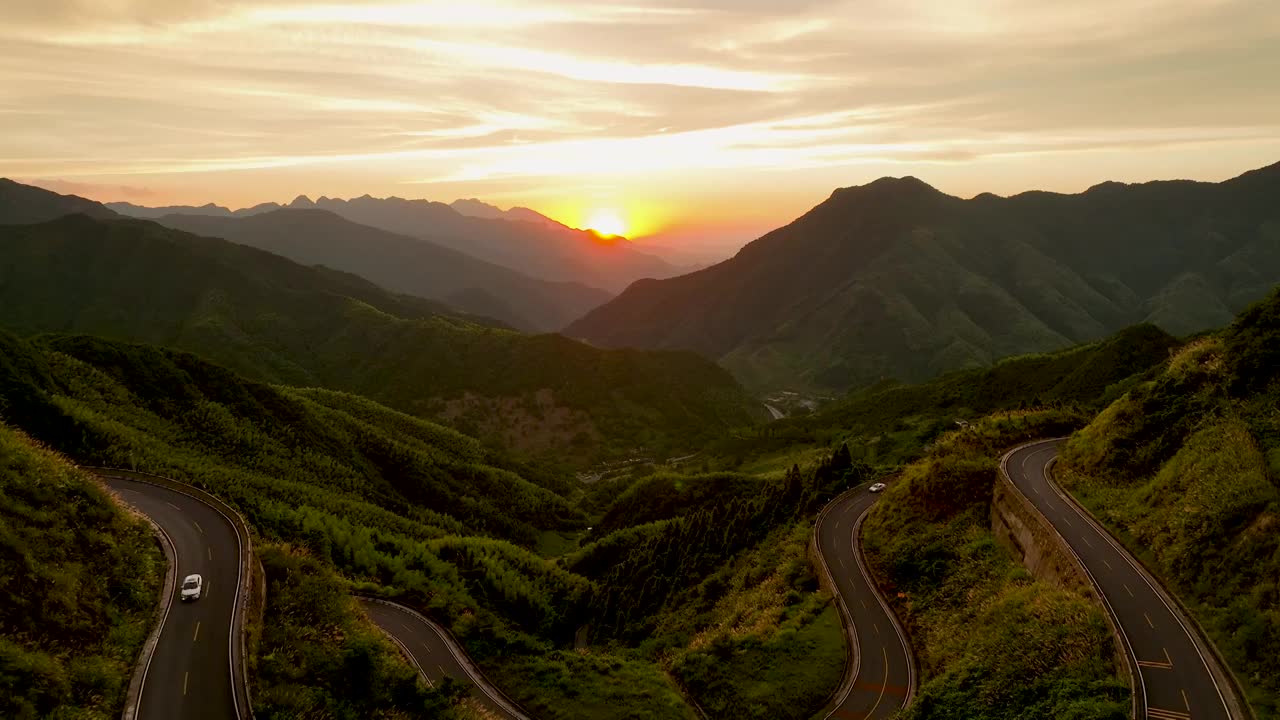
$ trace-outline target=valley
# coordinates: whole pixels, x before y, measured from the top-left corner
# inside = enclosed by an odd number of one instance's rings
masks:
[[[4,657],[24,658],[27,689],[0,709],[18,717],[41,716],[64,694],[105,717],[136,706],[136,717],[253,717],[626,718],[1057,717],[1272,718],[1276,695],[1267,668],[1277,626],[1268,578],[1208,548],[1223,546],[1269,568],[1274,497],[1275,290],[1224,327],[1186,337],[1191,324],[1166,323],[1157,312],[1080,344],[1072,336],[999,359],[891,377],[849,375],[846,388],[777,391],[760,400],[726,369],[690,350],[603,349],[556,334],[535,335],[423,291],[443,281],[407,272],[423,285],[390,287],[328,266],[387,259],[387,269],[453,257],[411,238],[363,228],[319,210],[267,209],[250,214],[165,213],[158,222],[116,217],[106,207],[10,184],[0,231],[0,406],[9,486],[20,489],[42,476],[72,478],[73,497],[45,494],[41,510],[7,489],[0,510],[27,529],[5,541],[15,549],[75,531],[42,524],[88,497],[143,576],[105,565],[106,581],[131,593],[95,600],[132,624],[110,639],[92,673],[56,647],[7,628]],[[1082,570],[1045,570],[999,524],[1003,476],[1029,504],[1019,523],[1045,523],[1039,553],[1078,558]],[[201,573],[209,596],[146,616],[170,574]],[[45,588],[64,581],[28,548],[8,576]],[[1259,277],[1271,272],[1265,248],[1231,250]],[[1222,270],[1219,285],[1247,303],[1247,273]],[[246,541],[195,495],[244,518]],[[34,610],[12,595],[1,609],[16,618]],[[154,522],[165,542],[151,542],[137,512]],[[94,480],[74,465],[119,468]],[[1207,573],[1234,595],[1195,581]],[[136,482],[159,475],[167,489]]]

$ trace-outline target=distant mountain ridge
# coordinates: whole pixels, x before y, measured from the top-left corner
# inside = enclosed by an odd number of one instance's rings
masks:
[[[1095,339],[1132,324],[1150,321],[1177,335],[1223,325],[1280,279],[1280,164],[1218,184],[1177,181],[1127,185],[1106,182],[1076,196],[1032,191],[1008,198],[986,194],[967,200],[945,195],[916,178],[884,178],[863,186],[842,189],[797,220],[748,244],[735,257],[699,272],[666,280],[642,281],[565,329],[566,333],[602,346],[691,349],[719,360],[750,386],[764,388],[791,385],[830,389],[857,387],[888,377],[913,381],[1013,354],[1052,350]]]
[[[517,329],[538,332],[555,331],[611,298],[610,293],[576,283],[546,281],[425,241],[354,223],[327,210],[282,208],[245,216],[185,214],[165,215],[154,219],[165,226],[263,249],[308,265],[319,264],[359,275],[391,290],[439,300],[466,313],[495,318]]]
[[[603,350],[556,335],[531,335],[480,325],[447,313],[439,303],[390,292],[356,276],[320,267],[307,267],[277,255],[221,239],[201,237],[140,219],[96,219],[78,213],[43,223],[0,225],[0,325],[21,334],[54,333],[86,334],[178,348],[199,354],[254,380],[353,392],[421,417],[441,419],[528,452],[556,452],[560,458],[599,452],[614,455],[644,446],[652,451],[689,450],[715,432],[754,421],[758,407],[725,370],[694,354]]]
[[[322,197],[315,201],[302,194],[285,206],[270,202],[235,211],[216,205],[147,208],[125,203],[110,203],[106,206],[124,215],[154,219],[172,215],[249,216],[283,208],[327,210],[353,222],[402,235],[422,239],[537,278],[558,282],[575,282],[617,293],[637,279],[671,277],[681,270],[661,259],[636,250],[625,243],[601,243],[592,233],[567,227],[524,207],[505,211],[475,200],[460,200],[451,205],[427,200],[407,200],[399,197],[377,198],[366,195],[348,200]]]

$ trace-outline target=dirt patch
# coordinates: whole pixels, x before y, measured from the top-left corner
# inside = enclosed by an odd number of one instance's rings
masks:
[[[577,446],[586,446],[599,441],[603,437],[587,412],[558,404],[551,389],[545,388],[519,396],[487,397],[468,392],[459,398],[443,401],[443,409],[438,415],[467,431],[478,435],[501,438],[505,446],[526,452]]]

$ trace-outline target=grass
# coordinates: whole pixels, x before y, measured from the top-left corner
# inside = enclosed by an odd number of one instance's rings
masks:
[[[115,504],[97,483],[66,460],[6,426],[0,424],[0,716],[20,720],[43,718],[91,720],[119,717],[137,656],[153,623],[165,562],[148,524]]]
[[[1101,609],[1079,592],[1034,579],[996,540],[989,526],[991,495],[999,453],[1023,440],[1057,434],[1080,418],[1049,410],[988,419],[942,437],[922,460],[908,466],[865,521],[863,540],[870,564],[910,634],[922,669],[918,699],[900,715],[906,718],[1126,718],[1129,688],[1120,678],[1109,630]]]

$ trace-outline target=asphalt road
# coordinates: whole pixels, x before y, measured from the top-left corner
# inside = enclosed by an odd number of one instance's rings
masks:
[[[511,720],[529,720],[504,695],[490,684],[473,666],[463,650],[455,644],[443,629],[420,614],[404,606],[361,598],[361,603],[368,616],[408,655],[428,684],[438,682],[446,676],[470,683],[473,696],[488,709],[499,717]]]
[[[905,635],[868,575],[858,546],[861,522],[879,496],[863,488],[845,494],[833,501],[820,518],[817,530],[819,550],[835,585],[838,603],[845,618],[855,652],[855,669],[836,694],[836,707],[825,717],[845,720],[857,720],[887,717],[909,703],[915,684],[914,669]]]
[[[1055,484],[1049,481],[1045,470],[1056,455],[1060,440],[1034,444],[1010,454],[1005,462],[1009,477],[1017,487],[1060,533],[1081,560],[1118,626],[1136,671],[1137,717],[1156,720],[1226,720],[1240,717],[1231,715],[1227,701],[1232,692],[1224,681],[1215,678],[1213,654],[1201,648],[1190,621],[1158,589],[1158,584],[1141,569],[1141,565],[1101,527],[1063,496]],[[1217,667],[1217,678],[1226,678]]]
[[[126,502],[154,521],[169,538],[176,553],[177,576],[170,608],[163,619],[160,637],[145,673],[136,713],[137,720],[234,720],[238,716],[232,689],[231,628],[240,573],[240,550],[235,528],[217,510],[190,496],[159,486],[117,477],[100,478]],[[181,579],[194,572],[204,576],[203,596],[196,602],[182,603],[179,598]]]

